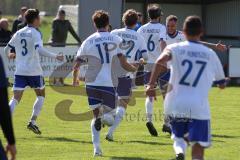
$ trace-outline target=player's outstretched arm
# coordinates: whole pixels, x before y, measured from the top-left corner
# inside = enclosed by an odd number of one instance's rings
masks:
[[[136,72],[138,67],[136,67],[128,63],[125,57],[121,54],[118,55],[118,56],[121,66],[127,71],[132,72]]]
[[[212,49],[217,50],[223,52],[225,52],[228,48],[229,47],[225,45],[221,43],[221,42],[220,40],[217,44],[205,42],[204,41],[200,41],[200,43]]]
[[[60,61],[63,61],[63,57],[64,58],[62,54],[60,55],[55,54],[45,49],[44,47],[40,46],[36,48],[38,49],[37,50],[40,55],[48,57],[55,58]]]

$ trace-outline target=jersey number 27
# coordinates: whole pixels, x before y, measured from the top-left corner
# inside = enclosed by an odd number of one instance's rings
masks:
[[[192,85],[190,82],[186,82],[187,77],[191,74],[193,66],[193,62],[192,62],[189,60],[186,59],[182,61],[181,65],[183,66],[187,65],[188,67],[185,73],[180,80],[179,84],[187,86],[191,86],[190,85],[193,87],[196,87],[198,83],[205,68],[207,63],[203,61],[196,60],[194,65],[197,64],[195,65],[200,65],[200,68],[195,79],[192,83]]]

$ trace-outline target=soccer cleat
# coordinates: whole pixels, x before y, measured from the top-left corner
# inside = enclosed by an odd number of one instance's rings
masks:
[[[185,157],[183,153],[180,153],[176,155],[176,160],[184,160],[185,158],[183,157]]]
[[[107,134],[105,139],[110,142],[113,142],[114,141],[113,136],[114,135],[111,135]]]
[[[165,124],[164,124],[162,128],[162,132],[169,133],[171,136],[171,132],[172,132],[170,127]]]
[[[96,148],[98,149],[94,149],[94,157],[101,157],[102,156],[102,152],[100,148]]]
[[[157,131],[153,125],[153,123],[151,122],[147,122],[146,125],[148,129],[150,134],[153,136],[157,137],[158,136],[158,132]]]
[[[41,131],[39,129],[37,125],[35,125],[31,122],[29,122],[29,124],[27,126],[28,129],[32,131],[32,132],[36,134],[41,135]]]
[[[101,119],[102,118],[97,118],[95,121],[94,126],[97,131],[100,131],[102,126]]]

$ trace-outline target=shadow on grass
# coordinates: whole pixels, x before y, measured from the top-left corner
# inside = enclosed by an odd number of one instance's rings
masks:
[[[37,137],[37,138],[51,141],[64,142],[68,142],[79,143],[88,144],[92,144],[92,142],[85,141],[75,140],[77,139],[72,139],[64,137]]]
[[[234,136],[226,135],[212,134],[212,137],[217,138],[230,138],[231,140],[231,138],[235,139],[236,138],[240,138],[240,136]]]
[[[162,143],[156,142],[146,141],[134,140],[132,141],[126,141],[126,143],[138,143],[143,144],[156,145],[173,145],[170,143]]]
[[[110,157],[110,160],[155,160],[153,159],[148,158],[134,157]]]

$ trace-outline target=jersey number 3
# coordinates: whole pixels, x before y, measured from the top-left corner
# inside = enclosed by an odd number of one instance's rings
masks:
[[[200,65],[200,68],[194,81],[191,85],[190,82],[186,82],[186,80],[190,73],[192,72],[193,64],[190,60],[183,60],[182,62],[182,66],[188,65],[188,66],[187,70],[183,76],[180,80],[179,84],[187,86],[191,86],[190,85],[193,87],[196,87],[198,83],[205,68],[207,63],[203,61],[198,61],[200,60],[195,61],[195,64]]]
[[[22,48],[23,50],[22,51],[22,55],[25,56],[28,52],[27,46],[27,42],[26,39],[21,39]]]

